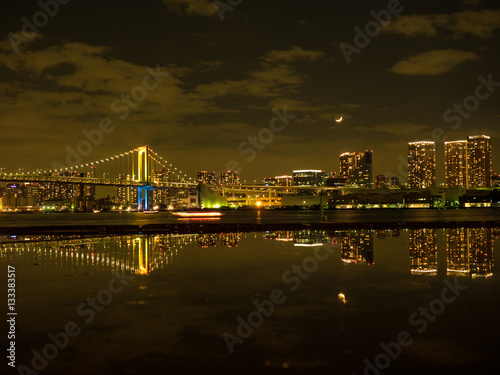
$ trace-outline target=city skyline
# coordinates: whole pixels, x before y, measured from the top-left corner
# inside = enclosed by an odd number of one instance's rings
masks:
[[[491,144],[491,136],[484,135],[469,135],[466,140],[449,141],[444,143],[444,164],[440,167],[435,161],[441,157],[436,152],[436,141],[417,141],[408,143],[407,167],[408,171],[408,182],[402,182],[412,188],[425,188],[437,186],[436,177],[439,173],[444,171],[447,180],[438,184],[448,187],[461,186],[471,188],[493,187],[493,176],[497,175],[492,166],[493,154]],[[367,150],[361,153],[351,152],[345,152],[339,155],[340,166],[338,170],[315,170],[311,169],[286,171],[280,176],[267,176],[254,180],[254,184],[266,184],[266,180],[290,178],[298,172],[308,172],[321,174],[321,179],[331,178],[344,179],[345,183],[368,187],[373,187],[380,181],[376,181],[383,176],[388,182],[391,178],[400,181],[405,173],[378,175],[373,175],[373,150]],[[125,158],[131,153],[138,152],[147,148],[155,165],[149,172],[151,180],[171,181],[170,176],[174,175],[176,181],[200,181],[210,184],[235,185],[247,180],[240,177],[238,170],[206,171],[198,171],[195,176],[190,176],[172,165],[168,166],[168,162],[146,145],[124,153],[106,157],[106,161],[112,163],[116,159],[114,168],[126,165],[132,169],[134,161],[129,159],[116,163],[120,157]],[[23,170],[13,173],[52,175],[83,173],[88,177],[96,178],[96,166],[100,163],[106,164],[104,160],[96,161],[58,169],[29,171]],[[140,170],[135,170],[133,174],[124,175],[118,174],[114,176],[117,180],[136,181],[141,179],[139,175]],[[8,168],[1,167],[0,173],[9,174]],[[105,174],[111,177],[112,173],[108,170]]]
[[[159,0],[140,5],[111,1],[104,4],[92,1],[59,3],[56,14],[35,20],[43,9],[39,4],[9,3],[2,15],[0,51],[0,100],[3,146],[0,152],[0,159],[16,169],[49,169],[53,163],[67,164],[68,147],[75,151],[83,141],[90,142],[91,150],[80,147],[82,163],[94,160],[147,143],[192,177],[200,170],[227,170],[233,160],[241,169],[240,178],[252,181],[298,169],[336,170],[338,154],[371,148],[376,156],[373,166],[373,176],[391,172],[397,175],[408,142],[427,139],[436,141],[437,165],[444,161],[444,141],[463,139],[470,134],[488,134],[494,139],[499,138],[497,98],[500,76],[497,72],[500,9],[494,1],[444,1],[436,4],[402,1],[388,23],[361,48],[356,43],[356,27],[363,31],[369,22],[388,14],[387,1],[339,4],[319,0],[304,13],[302,3],[279,1],[266,5],[244,2],[221,17],[209,0]],[[443,171],[438,173],[437,183],[446,181]],[[347,44],[358,51],[346,56]],[[492,164],[497,165],[499,156],[494,154]],[[36,34],[22,33],[36,27]]]

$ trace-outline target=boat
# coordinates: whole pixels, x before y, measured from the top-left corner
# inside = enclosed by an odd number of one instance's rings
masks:
[[[223,215],[222,214],[221,212],[215,211],[193,210],[191,211],[182,211],[172,212],[172,214],[180,217],[181,218],[218,218]]]

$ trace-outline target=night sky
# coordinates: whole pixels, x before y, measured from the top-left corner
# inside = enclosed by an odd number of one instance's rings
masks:
[[[498,1],[476,0],[453,1],[391,0],[389,4],[397,12],[378,34],[373,13],[389,9],[387,1],[278,0],[272,1],[242,1],[231,10],[217,12],[210,0],[163,0],[129,1],[61,0],[57,13],[44,19],[37,1],[10,1],[4,4],[0,16],[0,127],[1,131],[0,166],[10,171],[48,169],[56,162],[67,166],[67,147],[75,148],[85,137],[82,132],[98,128],[103,119],[110,119],[112,128],[82,161],[90,162],[146,144],[193,178],[199,170],[225,170],[232,159],[239,164],[241,180],[261,180],[265,177],[291,173],[293,169],[321,169],[338,172],[340,152],[374,150],[374,174],[398,174],[400,164],[407,159],[407,141],[435,139],[438,143],[438,182],[443,182],[443,140],[464,139],[467,135],[486,134],[492,137],[493,169],[500,173],[500,86],[500,5]],[[354,42],[356,26],[362,30],[370,22],[372,36],[366,46]],[[260,133],[268,143],[254,154],[246,142]],[[47,23],[35,34],[23,33],[24,17],[30,22]],[[478,89],[480,99],[466,98],[476,95],[480,75],[487,81],[490,74],[497,87]],[[131,100],[126,113],[121,97],[132,93],[147,93],[140,101]],[[290,117],[287,122],[271,121],[285,106]],[[463,119],[453,112],[454,103],[465,104],[473,111],[463,110]],[[144,90],[144,77],[158,66],[161,75],[145,80],[150,89]],[[345,49],[357,50],[346,58]],[[280,132],[268,130],[273,125]],[[341,124],[333,120],[342,116]]]

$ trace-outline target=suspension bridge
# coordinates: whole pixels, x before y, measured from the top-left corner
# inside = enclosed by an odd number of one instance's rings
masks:
[[[132,187],[138,189],[138,210],[149,210],[149,203],[148,194],[155,189],[181,189],[196,188],[198,184],[181,171],[164,159],[147,145],[126,152],[91,162],[59,169],[39,170],[29,172],[9,173],[0,172],[0,181],[16,182],[74,184],[93,186]]]

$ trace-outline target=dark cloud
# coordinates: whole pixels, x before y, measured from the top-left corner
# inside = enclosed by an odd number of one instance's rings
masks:
[[[193,176],[202,169],[224,170],[229,160],[238,160],[243,168],[242,179],[253,180],[302,168],[337,170],[339,153],[374,149],[374,173],[396,172],[409,140],[428,139],[435,128],[442,128],[450,139],[460,139],[480,131],[492,135],[495,166],[498,159],[496,147],[498,112],[495,92],[456,131],[443,121],[443,112],[474,93],[479,74],[499,82],[498,55],[500,16],[498,5],[487,1],[408,2],[401,13],[353,57],[351,65],[347,63],[339,47],[342,42],[353,43],[357,27],[364,30],[374,11],[383,10],[388,3],[317,1],[306,4],[298,1],[243,2],[220,18],[211,0],[169,0],[137,3],[112,0],[105,1],[70,2],[15,51],[8,35],[23,37],[23,17],[32,21],[40,6],[11,1],[0,16],[0,127],[1,131],[0,166],[11,170],[47,168],[55,161],[64,162],[67,146],[73,147],[84,138],[82,131],[97,128],[104,117],[112,119],[115,129],[84,161],[92,161],[148,143],[168,160]],[[276,108],[297,116],[250,163],[237,151],[240,144],[269,125]],[[122,119],[112,107],[113,103],[142,85],[148,68],[159,66],[169,75]],[[334,122],[340,115],[345,119],[339,124]]]
[[[436,75],[448,72],[461,63],[472,60],[478,60],[479,56],[474,53],[449,49],[444,50],[436,50],[424,52],[416,55],[411,56],[395,64],[391,69],[392,72],[397,74],[412,75]]]

